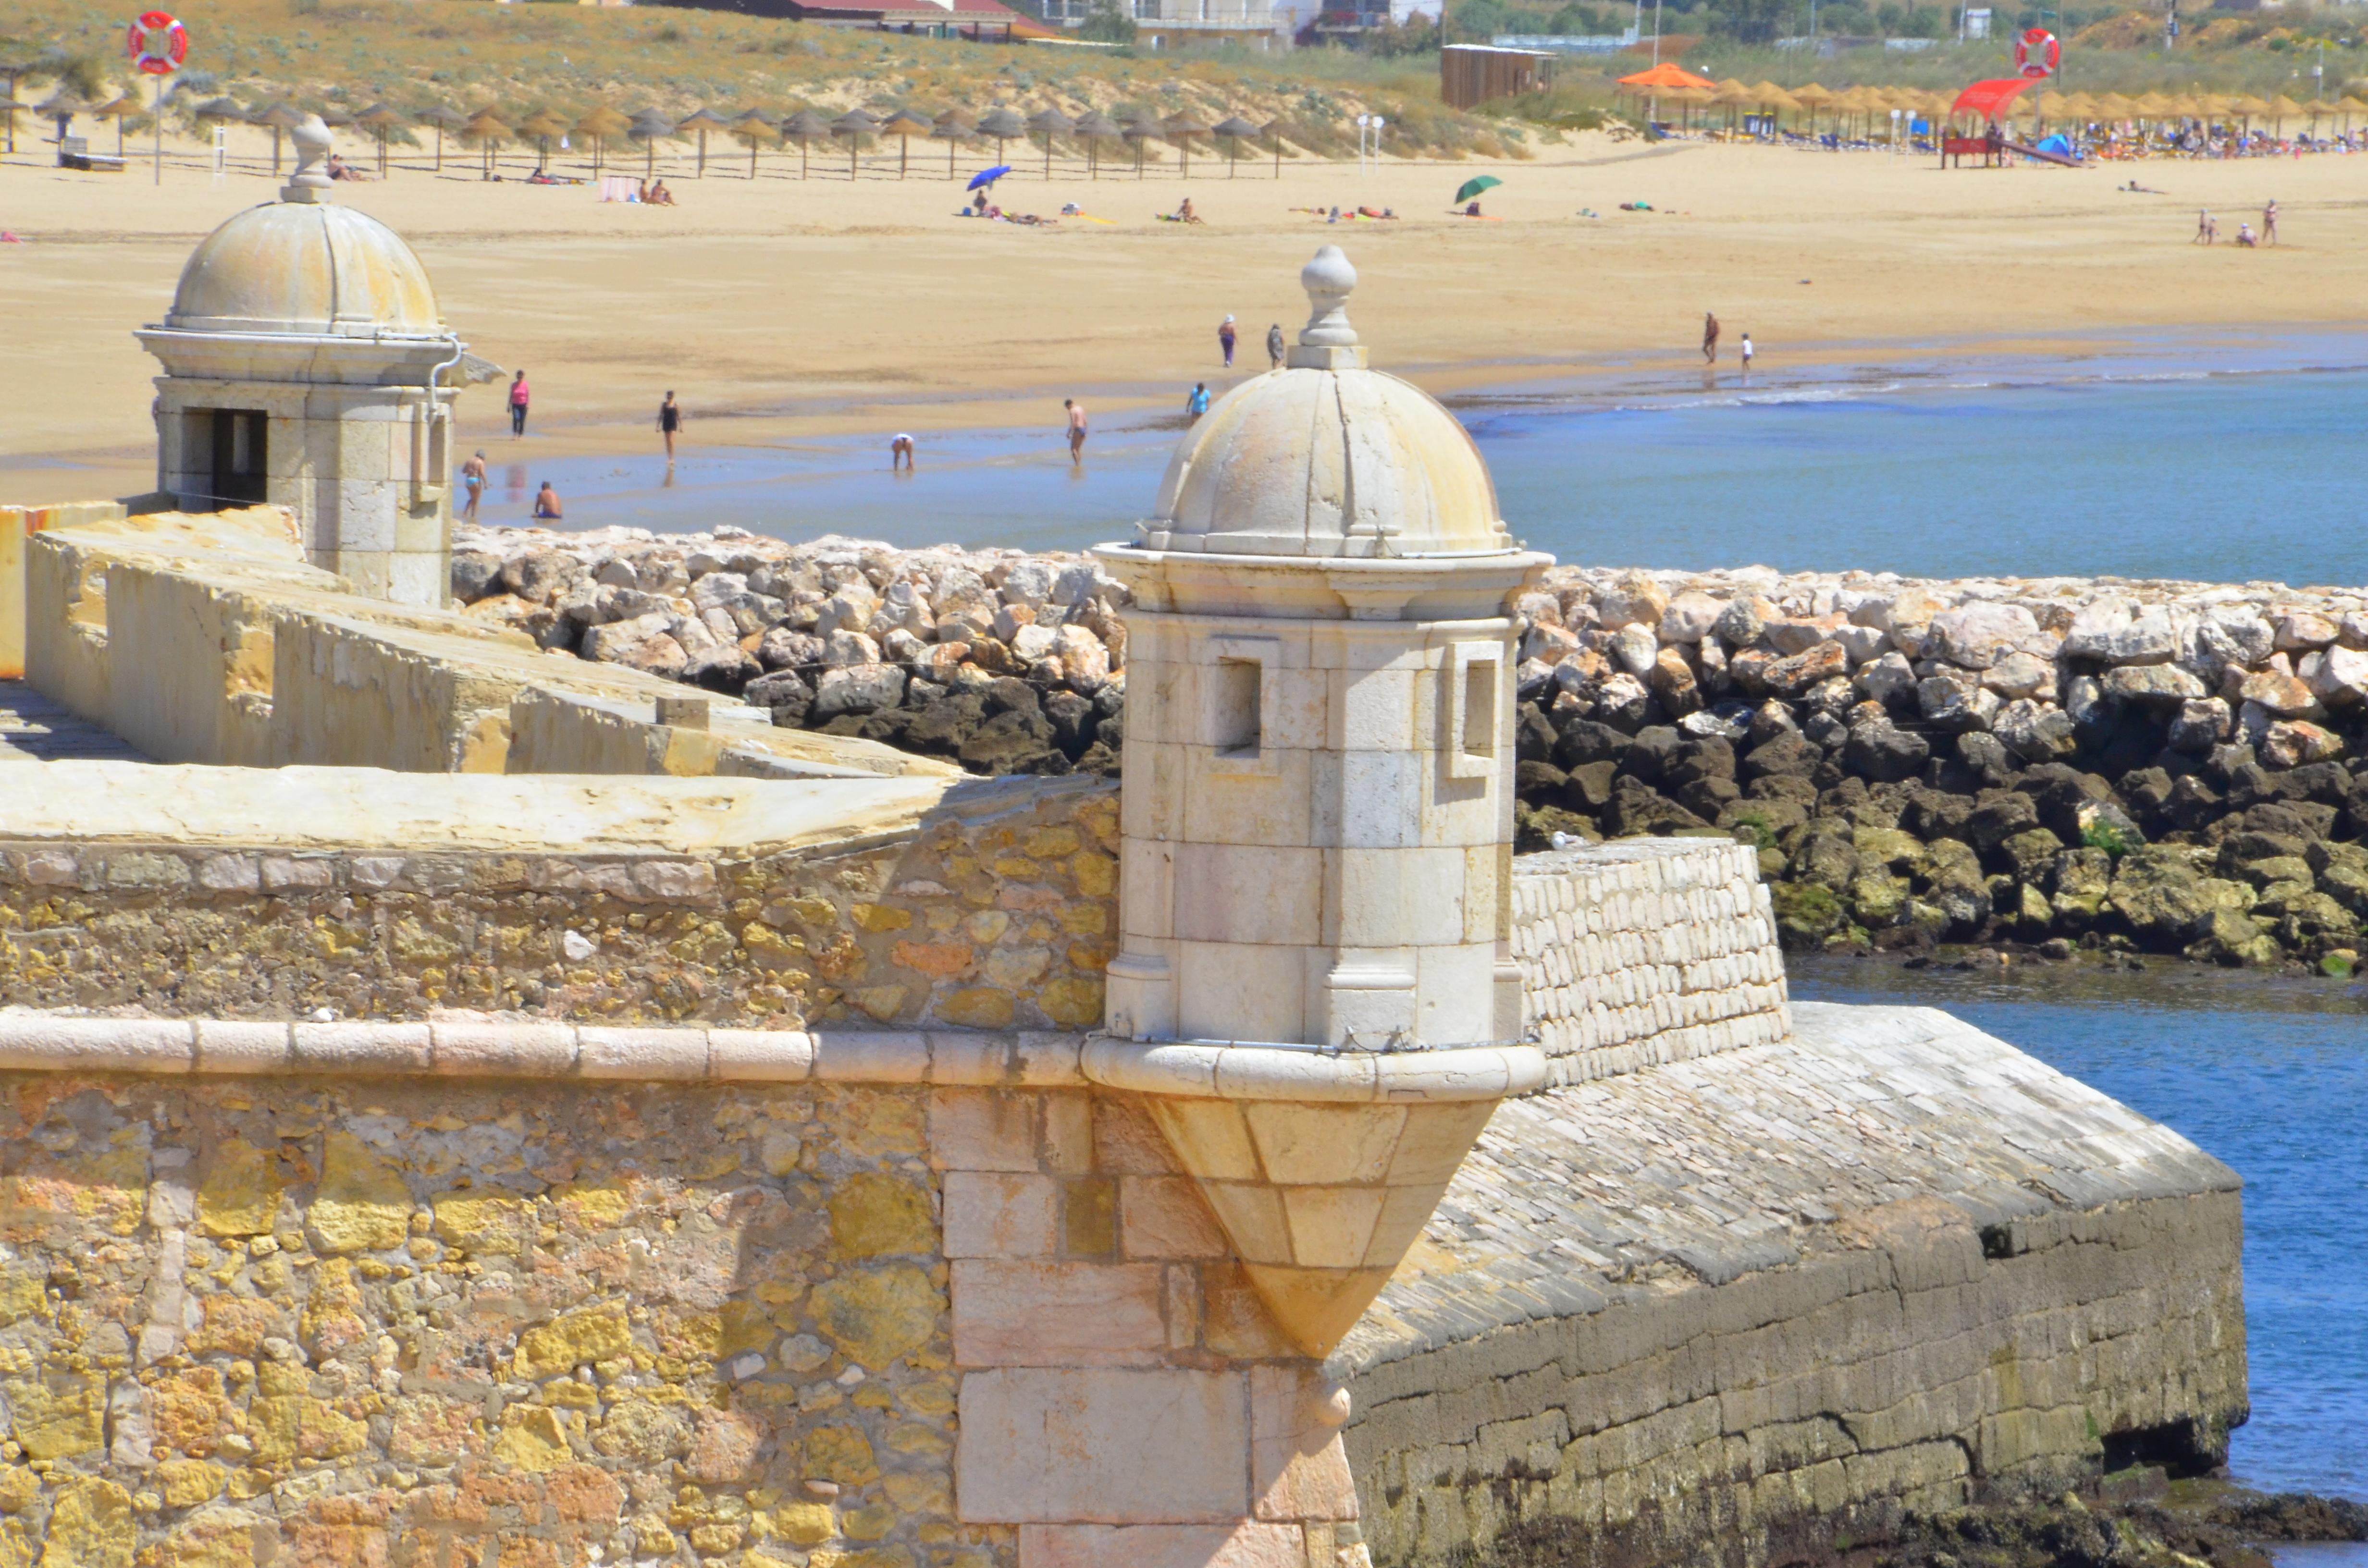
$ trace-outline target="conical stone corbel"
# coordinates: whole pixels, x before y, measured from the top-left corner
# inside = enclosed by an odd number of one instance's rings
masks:
[[[1391,1277],[1499,1102],[1543,1084],[1546,1061],[1533,1046],[1484,1046],[1399,1053],[1329,1052],[1267,1046],[1143,1043],[1105,1038],[1090,1043],[1084,1055],[1085,1073],[1105,1086],[1140,1094],[1180,1164],[1202,1190],[1269,1313],[1300,1350],[1320,1359],[1338,1344]]]

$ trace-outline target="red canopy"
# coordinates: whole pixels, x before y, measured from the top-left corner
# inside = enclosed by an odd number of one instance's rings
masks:
[[[1665,62],[1648,70],[1620,78],[1619,85],[1629,87],[1672,89],[1686,87],[1715,88],[1716,83],[1687,71],[1671,62]]]
[[[1976,82],[1962,91],[1952,106],[1951,114],[1968,113],[1985,119],[1997,118],[2002,109],[2020,94],[2034,84],[2031,78],[2018,77]]]

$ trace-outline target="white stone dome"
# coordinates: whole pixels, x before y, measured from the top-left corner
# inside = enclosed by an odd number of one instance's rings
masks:
[[[225,222],[198,245],[185,265],[165,326],[175,331],[370,337],[379,335],[443,336],[446,331],[427,273],[410,246],[389,227],[364,213],[328,203],[282,200],[248,209]]]
[[[1178,446],[1162,481],[1156,517],[1140,526],[1139,549],[1217,554],[1339,558],[1493,554],[1517,548],[1498,514],[1492,479],[1468,432],[1439,402],[1403,380],[1367,369],[1342,306],[1357,278],[1338,246],[1326,246],[1301,274],[1315,310],[1285,369],[1250,379],[1218,400]]]

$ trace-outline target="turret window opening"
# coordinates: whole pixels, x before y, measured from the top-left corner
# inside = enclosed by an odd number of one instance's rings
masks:
[[[1220,756],[1231,758],[1255,759],[1261,746],[1262,664],[1253,659],[1224,658],[1216,665],[1213,742]]]

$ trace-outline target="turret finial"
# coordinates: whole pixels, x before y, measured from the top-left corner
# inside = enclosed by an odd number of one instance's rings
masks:
[[[289,184],[279,192],[282,201],[314,203],[323,201],[333,184],[325,165],[333,146],[329,130],[318,114],[307,114],[300,123],[290,129],[290,137],[295,151],[297,165]]]
[[[1328,244],[1321,247],[1301,272],[1301,281],[1310,299],[1311,314],[1287,360],[1291,368],[1331,369],[1362,368],[1365,355],[1345,310],[1346,301],[1358,283],[1358,273],[1338,246]]]

